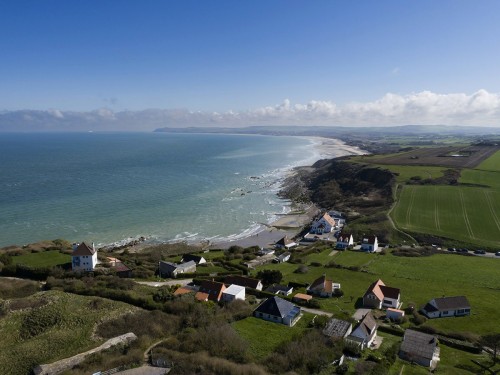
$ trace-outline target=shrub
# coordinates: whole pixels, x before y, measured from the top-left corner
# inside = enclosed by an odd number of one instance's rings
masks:
[[[309,271],[308,267],[302,264],[293,272],[296,273],[304,274],[307,273]]]

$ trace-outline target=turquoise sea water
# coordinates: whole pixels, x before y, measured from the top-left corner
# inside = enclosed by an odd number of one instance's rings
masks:
[[[286,212],[289,203],[276,197],[282,178],[293,166],[310,164],[318,158],[310,140],[304,138],[260,136],[152,133],[94,133],[46,134],[0,134],[0,245],[21,244],[47,239],[63,238],[73,241],[93,241],[100,244],[107,244],[132,237],[143,236],[159,241],[212,239],[221,240],[247,236],[261,229],[260,223],[269,223],[278,214]]]

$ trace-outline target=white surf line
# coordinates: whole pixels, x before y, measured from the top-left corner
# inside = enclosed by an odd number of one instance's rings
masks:
[[[466,226],[470,236],[474,239],[475,238],[469,220],[465,206],[465,203],[462,190],[460,189],[459,188],[460,200],[461,198],[462,209]]]
[[[406,217],[407,225],[408,229],[411,225],[410,221],[412,208],[413,206],[414,199],[415,193],[415,187],[410,188],[412,189],[410,194],[409,204],[407,210]]]
[[[441,232],[441,230],[439,218],[438,199],[437,200],[439,191],[438,190],[436,186],[435,191],[435,197],[434,201],[435,205],[435,210],[434,215],[435,219],[435,223],[437,230]]]
[[[495,223],[498,229],[500,230],[500,221],[494,209],[493,204],[491,201],[491,196],[490,198],[489,193],[484,190],[483,191],[491,213],[493,217]]]

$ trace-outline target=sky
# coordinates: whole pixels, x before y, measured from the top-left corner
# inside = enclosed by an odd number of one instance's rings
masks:
[[[7,0],[0,3],[0,131],[15,128],[37,129],[100,128],[148,130],[160,126],[330,125],[353,126],[364,125],[438,124],[500,126],[500,0],[342,1],[338,0],[166,1],[93,0],[81,1],[53,0]]]

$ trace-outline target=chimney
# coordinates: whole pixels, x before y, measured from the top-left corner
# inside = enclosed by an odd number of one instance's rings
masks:
[[[92,244],[92,248],[95,253],[96,249],[95,251],[95,245],[93,241]]]

